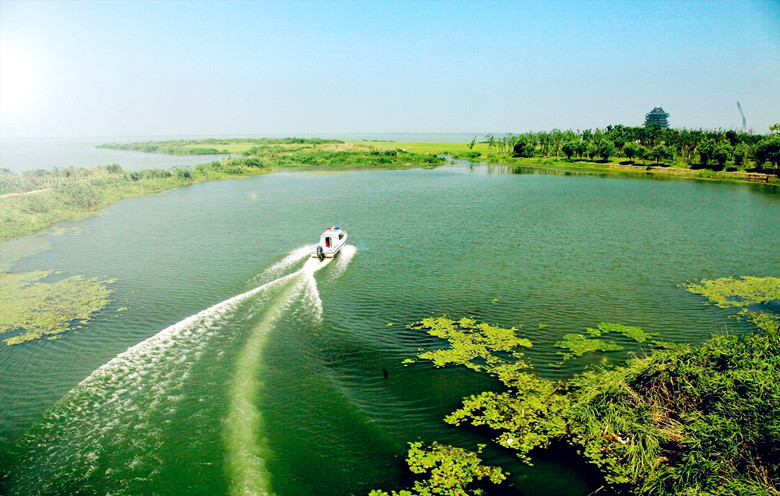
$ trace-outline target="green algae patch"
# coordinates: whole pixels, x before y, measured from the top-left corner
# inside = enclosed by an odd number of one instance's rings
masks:
[[[703,280],[699,283],[691,283],[682,285],[687,291],[704,296],[713,304],[721,308],[740,308],[739,312],[732,317],[749,321],[764,331],[773,332],[780,330],[780,315],[770,309],[769,305],[780,300],[780,278],[772,277],[757,277],[745,276],[738,278],[723,278],[712,280]]]
[[[35,340],[59,338],[62,333],[81,327],[106,306],[113,291],[110,286],[111,281],[75,276],[52,282],[46,282],[45,279],[53,275],[55,271],[35,271],[24,273],[0,273],[0,308],[4,309],[0,314],[0,334],[7,345],[13,345]]]
[[[606,333],[618,333],[630,338],[639,343],[644,343],[649,339],[656,336],[658,334],[648,332],[638,327],[629,326],[617,323],[608,323],[602,322],[594,329],[588,327],[587,332],[594,337],[598,337]]]
[[[580,357],[586,353],[597,352],[618,351],[624,348],[612,341],[606,341],[599,339],[588,338],[580,334],[566,334],[563,339],[553,345],[558,348],[569,350],[565,352],[556,352],[563,357],[561,362],[554,365],[559,366],[566,361],[575,358]]]
[[[491,439],[494,445],[530,464],[537,453],[556,444],[567,444],[602,475],[603,485],[590,494],[603,492],[616,495],[655,495],[662,494],[727,496],[735,494],[777,495],[780,479],[780,341],[772,332],[743,335],[730,334],[715,336],[700,345],[675,345],[669,349],[651,350],[647,355],[616,366],[599,367],[563,380],[550,380],[537,376],[531,364],[518,357],[513,367],[504,345],[494,346],[494,326],[478,324],[470,319],[456,321],[447,318],[427,319],[410,326],[449,341],[450,347],[470,350],[447,361],[497,378],[505,387],[463,398],[462,406],[446,417],[444,421]],[[485,474],[487,469],[477,460],[481,447],[475,451],[445,451],[436,442],[418,453],[410,453],[407,462],[416,479],[412,490],[370,493],[375,496],[407,496],[427,494],[480,494],[484,485],[465,487],[460,481],[478,481],[464,477]],[[571,335],[570,341],[594,341],[605,332],[616,332],[639,341],[654,342],[634,328],[603,323],[585,335]],[[472,367],[476,354],[485,362],[491,355],[506,362],[497,366]],[[502,484],[501,467],[491,467],[493,484]],[[434,360],[442,355],[418,353],[417,357],[439,366]],[[419,458],[426,458],[428,466],[437,470],[419,470]],[[467,466],[461,462],[465,456],[470,462]],[[506,333],[511,342],[515,333]]]
[[[440,338],[450,343],[448,348],[422,352],[418,355],[419,359],[432,362],[435,367],[442,367],[446,365],[462,365],[476,371],[495,371],[510,362],[515,363],[523,357],[522,349],[533,346],[529,340],[518,336],[518,328],[503,328],[485,323],[477,323],[474,319],[464,318],[457,321],[444,317],[424,319],[409,326],[410,329],[426,331],[429,335]]]
[[[559,363],[550,365],[559,367],[569,360],[580,357],[587,353],[600,352],[619,351],[624,348],[613,341],[606,341],[600,338],[605,334],[611,333],[620,334],[639,343],[644,343],[658,334],[651,333],[637,327],[614,323],[600,322],[596,328],[586,328],[589,337],[582,334],[567,334],[553,346],[564,349],[568,351],[556,352],[562,357]],[[658,347],[664,347],[662,343],[653,340],[654,345]]]

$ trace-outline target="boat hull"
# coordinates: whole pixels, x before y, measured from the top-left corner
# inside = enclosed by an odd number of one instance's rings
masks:
[[[336,256],[347,243],[348,234],[344,231],[337,228],[334,230],[330,229],[325,232],[322,236],[319,244],[315,246],[312,256],[314,258],[318,258],[321,256],[324,258],[332,258]]]

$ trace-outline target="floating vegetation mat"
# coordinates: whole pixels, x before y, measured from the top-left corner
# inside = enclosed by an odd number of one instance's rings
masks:
[[[59,272],[53,271],[38,271],[18,273],[8,273],[20,259],[50,250],[51,246],[43,236],[28,236],[19,239],[0,243],[0,318],[0,335],[7,346],[42,339],[57,339],[64,332],[82,327],[99,311],[106,306],[113,291],[110,286],[111,281],[77,276],[55,279]],[[84,232],[79,228],[55,228],[52,235],[76,235]]]
[[[733,317],[747,320],[763,330],[769,332],[780,330],[780,315],[771,309],[773,304],[775,308],[780,300],[780,278],[774,277],[757,277],[746,276],[738,278],[723,278],[712,280],[703,280],[699,283],[690,283],[682,286],[690,292],[704,296],[713,304],[721,308],[739,308],[739,312]]]
[[[0,335],[12,335],[2,340],[8,345],[12,345],[34,340],[58,338],[64,332],[84,326],[95,313],[103,309],[108,303],[112,290],[109,284],[113,282],[79,276],[74,276],[54,282],[46,282],[45,279],[55,275],[55,271],[36,271],[32,272],[12,274],[0,273],[0,307],[3,311],[0,315]]]
[[[559,367],[568,360],[580,357],[587,353],[614,351],[622,350],[624,348],[613,341],[607,341],[600,339],[604,334],[611,333],[620,334],[639,343],[644,343],[658,334],[650,333],[640,328],[616,323],[608,323],[602,322],[595,328],[587,328],[586,331],[590,337],[579,334],[567,334],[553,346],[569,351],[556,353],[562,356],[561,362],[551,365]],[[655,347],[665,347],[664,343],[655,340],[651,342]]]

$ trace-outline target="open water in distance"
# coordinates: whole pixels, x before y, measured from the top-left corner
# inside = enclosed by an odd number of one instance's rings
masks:
[[[122,142],[157,141],[210,138],[260,138],[264,137],[281,138],[290,136],[228,135],[230,136],[150,136],[90,138],[64,138],[0,140],[0,168],[6,168],[17,173],[27,170],[39,169],[95,166],[118,164],[125,170],[158,169],[169,169],[175,167],[192,167],[199,164],[224,159],[226,155],[209,155],[177,156],[95,148],[99,144]],[[485,135],[482,133],[366,133],[331,136],[326,133],[308,135],[304,133],[298,137],[313,137],[347,140],[364,140],[430,142],[468,142],[476,135]]]
[[[226,155],[209,155],[175,156],[160,154],[153,154],[131,151],[103,149],[95,148],[99,144],[118,142],[142,141],[146,138],[121,139],[109,138],[53,139],[24,139],[0,141],[0,168],[5,168],[17,173],[27,170],[57,168],[99,166],[113,164],[118,164],[125,170],[160,169],[169,169],[175,167],[192,167],[199,164],[224,159]]]
[[[328,495],[367,494],[371,488],[398,488],[404,484],[406,442],[419,439],[471,446],[488,440],[441,422],[463,396],[498,386],[493,381],[462,369],[435,369],[428,364],[401,365],[402,360],[437,342],[404,326],[431,315],[467,316],[520,329],[535,344],[527,355],[545,377],[570,376],[590,363],[617,360],[621,354],[581,359],[556,370],[555,340],[605,321],[642,327],[668,341],[695,342],[721,331],[745,332],[749,329],[677,286],[687,281],[730,276],[780,274],[780,196],[776,191],[748,185],[551,173],[511,173],[513,168],[460,165],[427,170],[365,171],[325,174],[293,172],[188,186],[162,195],[125,200],[107,208],[106,214],[75,223],[83,234],[34,237],[52,249],[19,261],[12,270],[56,269],[64,274],[117,278],[113,303],[86,328],[52,341],[0,348],[0,434],[3,463],[13,469],[0,491],[11,494],[225,494]],[[513,475],[506,488],[510,494],[586,494],[598,486],[589,472],[562,453],[539,457],[533,468],[511,463],[512,457],[496,449],[487,453],[488,461],[504,465]],[[351,246],[332,262],[320,264],[306,253],[328,225],[340,225],[349,231]],[[640,346],[621,341],[630,350],[641,353]]]

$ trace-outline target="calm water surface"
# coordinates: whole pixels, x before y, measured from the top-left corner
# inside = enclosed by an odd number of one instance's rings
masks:
[[[527,355],[545,377],[566,377],[594,362],[619,360],[621,354],[581,359],[560,370],[548,364],[558,361],[552,344],[566,333],[581,332],[603,321],[639,326],[673,342],[697,342],[718,331],[747,332],[747,328],[678,286],[686,281],[740,275],[780,275],[780,195],[772,190],[733,184],[533,173],[512,174],[508,168],[458,165],[429,170],[349,172],[338,174],[286,173],[188,186],[166,194],[122,201],[99,216],[69,225],[86,230],[80,235],[35,237],[52,249],[17,262],[13,271],[46,270],[116,279],[113,303],[87,327],[55,341],[0,348],[0,432],[4,462],[13,472],[0,488],[11,494],[226,494],[328,495],[365,494],[374,487],[397,488],[406,483],[403,460],[408,440],[436,440],[471,447],[486,440],[441,422],[463,396],[498,386],[491,380],[461,369],[436,370],[426,363],[403,367],[400,362],[436,342],[404,326],[430,315],[467,316],[520,329],[535,345]],[[509,494],[586,494],[599,486],[590,472],[559,453],[540,457],[534,468],[513,464],[509,455],[496,450],[485,456],[512,471]],[[325,226],[336,224],[348,230],[352,246],[329,264],[316,264],[307,253]],[[625,341],[628,350],[642,351]]]
[[[119,164],[124,170],[165,169],[176,167],[190,167],[203,163],[225,159],[224,155],[175,156],[119,150],[99,149],[94,146],[105,143],[141,141],[145,138],[122,139],[112,138],[53,139],[4,140],[0,142],[0,168],[5,168],[17,173],[35,169],[49,169],[53,167],[66,168],[72,166],[83,167]]]

